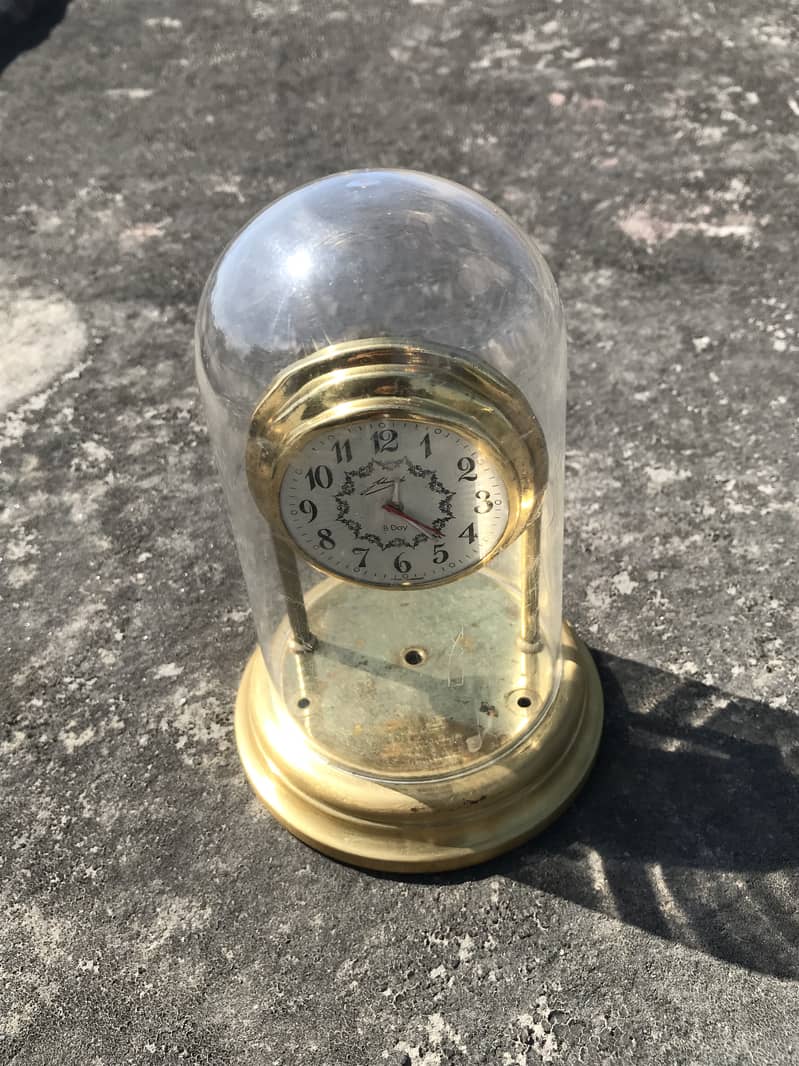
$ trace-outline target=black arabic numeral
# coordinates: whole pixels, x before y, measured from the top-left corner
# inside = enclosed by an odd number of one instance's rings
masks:
[[[448,560],[448,553],[444,547],[439,545],[434,545],[434,553],[433,560],[435,564],[442,564]]]
[[[325,528],[321,528],[317,531],[320,547],[326,550],[330,550],[335,547],[335,542],[329,529]]]
[[[317,487],[324,489],[328,489],[332,485],[333,477],[332,473],[329,467],[325,465],[319,465],[315,467],[310,467],[304,476],[307,478],[311,491]]]
[[[384,429],[373,432],[372,437],[375,454],[383,452],[394,452],[398,450],[398,431],[391,429]]]
[[[299,510],[304,514],[308,516],[308,522],[309,524],[313,522],[317,516],[318,510],[315,504],[309,499],[303,499],[299,504]]]
[[[412,565],[410,561],[402,558],[402,554],[400,553],[394,558],[394,568],[401,574],[407,574],[411,569]]]
[[[457,481],[476,481],[478,476],[474,473],[476,466],[475,460],[469,456],[464,456],[458,460],[457,466],[461,473]]]
[[[424,454],[425,458],[429,458],[431,455],[431,449],[430,436],[429,431],[422,439],[421,445],[424,449]]]
[[[341,442],[336,441],[333,446],[336,458],[336,462],[340,463],[346,459],[348,462],[352,460],[352,448],[349,440],[345,440],[342,446]]]
[[[474,523],[471,523],[458,535],[459,539],[467,538],[470,545],[476,540],[477,536],[474,526]]]
[[[487,514],[493,509],[494,504],[491,500],[491,493],[487,490],[478,490],[475,494],[475,498],[479,501],[474,508],[474,512],[477,514]]]
[[[362,548],[356,547],[352,549],[354,555],[360,555],[360,561],[354,569],[360,570],[366,568],[366,560],[369,550],[368,548]]]

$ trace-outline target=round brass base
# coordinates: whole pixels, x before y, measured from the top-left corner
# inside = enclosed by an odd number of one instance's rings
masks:
[[[272,687],[260,650],[255,650],[243,674],[236,705],[236,739],[244,769],[257,796],[283,825],[307,844],[336,859],[367,868],[405,873],[443,871],[479,863],[510,849],[544,829],[569,805],[589,774],[599,744],[603,715],[603,698],[596,667],[586,647],[565,622],[562,637],[563,672],[557,695],[545,714],[506,751],[468,771],[431,778],[407,777],[395,780],[367,775],[326,759],[301,724],[285,713]]]

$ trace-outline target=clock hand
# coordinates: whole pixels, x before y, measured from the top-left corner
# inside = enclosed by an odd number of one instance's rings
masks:
[[[413,518],[405,513],[399,508],[390,502],[383,505],[383,509],[388,512],[401,518],[424,533],[429,537],[441,538],[443,535],[441,531],[418,520]]]

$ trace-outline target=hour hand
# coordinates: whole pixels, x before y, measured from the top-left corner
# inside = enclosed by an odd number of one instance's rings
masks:
[[[441,538],[443,535],[441,531],[414,518],[407,514],[392,502],[388,502],[383,505],[384,510],[402,519],[421,531],[428,537]]]

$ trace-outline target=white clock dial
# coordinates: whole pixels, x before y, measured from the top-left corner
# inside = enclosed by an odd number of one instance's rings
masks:
[[[398,419],[383,419],[344,425],[312,437],[291,459],[280,488],[280,507],[284,525],[305,554],[322,568],[344,577],[383,587],[423,585],[445,580],[476,566],[499,542],[508,523],[508,491],[493,456],[456,431],[429,423]]]

